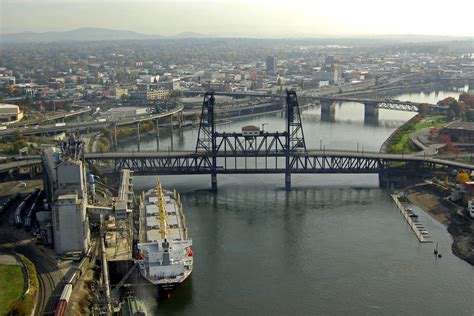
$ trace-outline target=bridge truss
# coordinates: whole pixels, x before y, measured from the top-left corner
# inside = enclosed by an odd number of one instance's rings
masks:
[[[136,175],[148,175],[152,174],[165,175],[210,174],[214,173],[219,174],[284,174],[288,172],[298,174],[333,173],[378,173],[386,170],[391,167],[394,162],[400,164],[401,158],[390,159],[360,154],[358,156],[341,154],[336,156],[332,152],[327,154],[322,151],[307,153],[294,153],[290,155],[288,170],[285,153],[272,151],[259,153],[250,151],[245,154],[241,153],[223,152],[216,155],[216,165],[214,170],[212,157],[203,153],[194,153],[186,155],[164,155],[151,157],[139,156],[116,157],[111,159],[114,163],[114,167],[117,172],[122,169],[132,169]],[[440,168],[440,164],[420,159],[411,161],[404,161],[404,166],[399,166],[400,170],[416,169],[416,170]],[[98,158],[86,158],[89,162],[105,159],[97,157]]]
[[[354,173],[384,173],[389,169],[404,172],[411,170],[412,172],[443,167],[448,168],[459,168],[449,162],[423,157],[384,154],[376,153],[365,153],[345,151],[319,151],[307,149],[303,129],[297,95],[294,91],[286,91],[286,130],[282,132],[268,132],[260,131],[252,134],[241,132],[228,133],[216,131],[215,118],[215,111],[216,107],[214,93],[205,93],[201,113],[201,118],[195,150],[191,152],[141,152],[128,154],[124,153],[95,154],[85,158],[91,163],[97,160],[112,160],[115,172],[125,168],[133,170],[137,175],[149,175],[153,174],[168,175],[210,174],[212,189],[217,190],[217,174],[285,174],[285,187],[290,190],[291,184],[291,174]],[[414,111],[414,105],[382,102],[387,108],[396,107]]]
[[[414,104],[408,103],[402,103],[386,101],[382,101],[378,102],[378,108],[381,109],[385,109],[402,111],[415,112],[419,112],[420,108],[419,106]]]

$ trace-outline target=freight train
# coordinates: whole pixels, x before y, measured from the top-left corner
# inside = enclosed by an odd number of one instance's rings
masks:
[[[43,191],[41,190],[37,190],[39,191],[35,191],[34,201],[30,207],[29,208],[27,213],[26,214],[24,222],[24,227],[26,231],[30,231],[33,225],[33,222],[35,213],[42,202]]]
[[[93,252],[91,247],[86,254],[85,254],[80,263],[77,267],[75,271],[71,272],[71,275],[66,279],[66,283],[61,294],[60,298],[55,310],[55,316],[62,316],[66,315],[66,313],[72,292],[73,288],[81,276],[83,272],[87,269],[87,265],[91,263],[93,256]]]
[[[23,219],[24,213],[27,207],[29,202],[38,195],[41,191],[40,189],[37,189],[33,192],[28,194],[18,206],[15,211],[14,216],[14,224],[17,228],[21,228],[23,225]]]

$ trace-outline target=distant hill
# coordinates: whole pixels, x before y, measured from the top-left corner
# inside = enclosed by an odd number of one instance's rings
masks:
[[[170,36],[166,36],[158,34],[147,34],[124,30],[116,30],[101,28],[84,27],[68,31],[60,32],[24,32],[18,33],[0,34],[0,42],[7,43],[47,42],[84,41],[140,40],[161,39],[214,38],[260,38],[257,36],[252,36],[233,33],[218,33],[206,34],[191,32],[185,32]],[[350,36],[346,35],[332,35],[328,34],[324,35],[298,34],[287,34],[280,37],[276,36],[266,37],[275,39],[282,38],[330,39],[356,39],[389,40],[399,42],[429,42],[463,40],[472,40],[472,37],[464,37],[408,34],[402,35],[376,35],[372,36],[366,35],[354,35]]]
[[[10,43],[31,42],[49,42],[72,41],[96,41],[119,40],[142,40],[151,39],[174,38],[201,38],[210,37],[203,34],[194,33],[190,32],[178,34],[174,36],[164,36],[157,34],[145,34],[132,31],[122,30],[116,30],[101,28],[80,28],[68,31],[60,32],[45,32],[41,33],[31,32],[26,32],[5,34],[1,34],[0,37],[2,42]]]

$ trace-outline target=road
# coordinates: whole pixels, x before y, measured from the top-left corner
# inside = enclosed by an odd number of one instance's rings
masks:
[[[97,121],[89,121],[77,123],[66,123],[62,126],[50,125],[42,125],[36,128],[27,127],[17,128],[10,128],[0,131],[0,137],[10,135],[16,132],[16,130],[20,130],[23,135],[40,135],[48,133],[58,133],[70,131],[76,132],[77,131],[82,131],[92,129],[97,129],[106,128],[114,125],[118,126],[122,126],[134,124],[141,122],[158,119],[179,113],[183,110],[182,106],[167,112],[136,117],[119,120],[101,122]]]
[[[93,110],[89,108],[84,108],[86,109],[75,110],[72,112],[67,112],[55,115],[49,115],[40,119],[27,120],[18,122],[11,125],[14,126],[23,126],[40,124],[44,122],[53,121],[57,120],[64,119],[91,112]]]

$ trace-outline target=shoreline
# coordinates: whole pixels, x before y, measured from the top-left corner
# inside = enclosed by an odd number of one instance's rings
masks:
[[[443,195],[448,195],[440,188],[431,184],[425,184],[427,185],[415,186],[406,189],[405,191],[410,202],[417,206],[434,219],[445,226],[448,232],[452,237],[453,241],[451,247],[452,253],[456,256],[474,266],[474,221],[466,216],[460,214],[459,210],[462,207],[449,203],[443,199]]]

